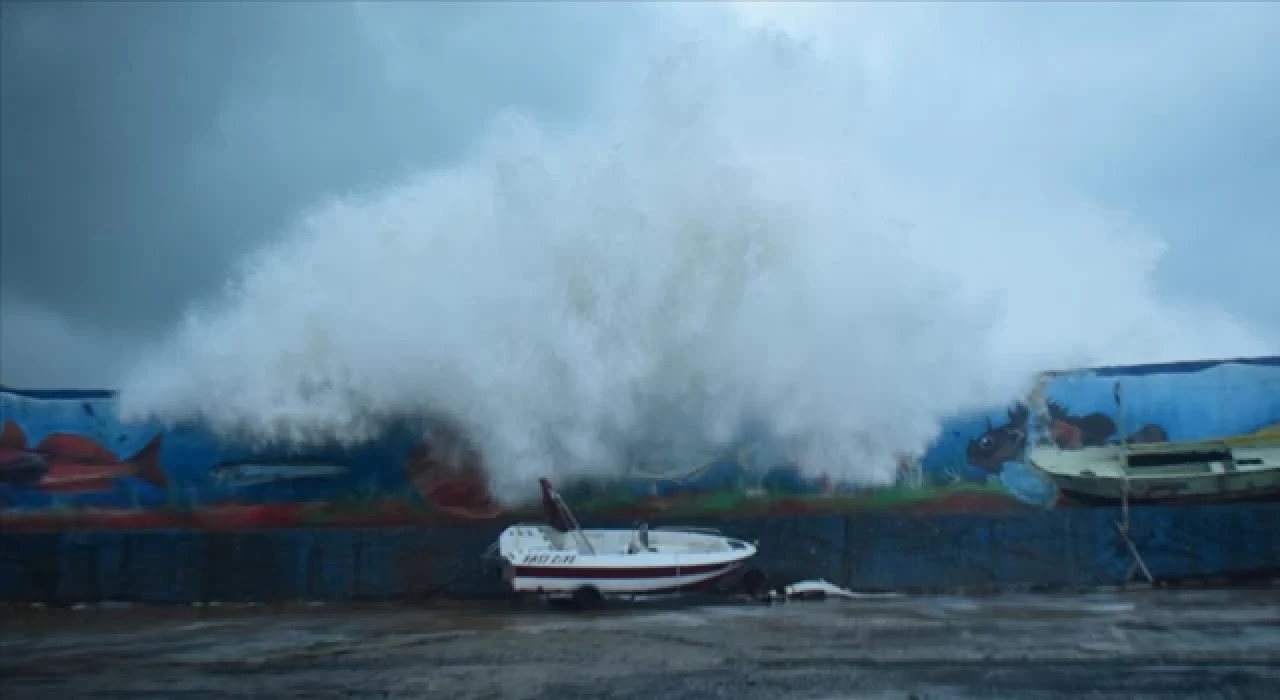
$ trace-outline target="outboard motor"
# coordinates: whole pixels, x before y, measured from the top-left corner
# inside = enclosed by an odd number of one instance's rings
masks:
[[[643,551],[650,551],[649,535],[649,531],[647,523],[639,523],[637,533],[639,544]]]

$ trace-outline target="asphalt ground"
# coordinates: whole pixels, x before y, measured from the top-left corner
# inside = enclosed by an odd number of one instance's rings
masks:
[[[558,700],[733,698],[737,700],[833,700],[839,698],[1280,698],[1280,589],[981,597],[888,597],[767,605],[755,603],[614,605],[591,611],[554,610],[539,606],[361,607],[341,606],[152,608],[104,606],[81,609],[7,609],[0,633],[0,695],[4,700],[92,698],[404,698]]]

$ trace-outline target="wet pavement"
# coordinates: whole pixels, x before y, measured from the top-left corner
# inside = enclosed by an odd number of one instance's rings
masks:
[[[1068,596],[896,597],[774,605],[624,606],[589,612],[499,608],[352,607],[8,610],[0,634],[0,697],[11,700],[30,698],[412,698],[558,700],[733,698],[737,700],[833,700],[839,698],[1271,698],[1280,686],[1280,590],[1155,591]]]

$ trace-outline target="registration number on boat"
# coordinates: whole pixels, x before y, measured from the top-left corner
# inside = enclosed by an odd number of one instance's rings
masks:
[[[522,559],[521,564],[570,564],[574,563],[576,559],[576,555],[562,555],[540,554],[527,554]]]

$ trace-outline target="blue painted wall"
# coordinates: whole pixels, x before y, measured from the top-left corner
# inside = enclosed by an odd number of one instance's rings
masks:
[[[389,435],[377,443],[353,450],[329,449],[300,454],[220,442],[196,425],[161,431],[157,425],[120,423],[111,392],[0,392],[0,414],[6,444],[0,444],[0,512],[97,507],[117,509],[160,508],[195,509],[233,504],[349,503],[426,509],[447,490],[430,488],[415,476],[441,465],[410,464],[420,444],[408,429]],[[941,488],[957,484],[984,485],[1032,506],[1050,506],[1057,500],[1052,487],[1021,463],[1027,435],[1043,424],[1060,438],[1083,438],[1085,444],[1113,443],[1125,437],[1185,440],[1248,434],[1280,423],[1280,358],[1253,359],[1084,370],[1046,377],[1044,391],[1052,416],[1032,402],[949,419],[934,446],[919,459],[919,486]],[[793,465],[761,444],[744,444],[710,460],[670,464],[665,477],[624,479],[607,485],[615,502],[647,496],[707,495],[756,488],[778,495],[815,495],[833,488],[819,479],[802,478]],[[56,444],[73,451],[100,447],[121,465],[118,479],[50,489],[5,477],[4,454],[44,448],[52,437]],[[162,480],[145,478],[135,466],[146,447],[156,439]],[[292,473],[272,479],[240,467],[267,467],[289,462]],[[1115,396],[1118,385],[1124,410],[1118,412]],[[601,492],[599,484],[584,491]]]
[[[1064,374],[1051,378],[1047,387],[1047,398],[1069,407],[1076,414],[1099,412],[1115,417],[1115,393],[1118,385],[1123,407],[1123,427],[1111,438],[1113,442],[1148,425],[1160,426],[1172,442],[1242,435],[1280,424],[1280,358],[1261,358],[1227,363],[1186,363],[1155,368],[1117,368]]]
[[[0,390],[0,415],[5,427],[0,467],[0,600],[130,600],[184,602],[198,600],[375,599],[495,593],[498,582],[483,570],[478,556],[515,515],[485,508],[457,464],[441,466],[415,452],[423,446],[407,430],[359,450],[320,450],[302,455],[220,443],[196,425],[161,432],[156,425],[118,422],[110,392],[20,392]],[[1133,560],[1114,528],[1120,514],[1108,508],[1063,508],[1054,487],[1021,460],[1037,427],[1066,448],[1126,439],[1183,440],[1244,435],[1280,425],[1280,359],[1276,358],[1084,370],[1045,376],[1026,402],[949,420],[937,441],[899,486],[840,499],[841,489],[799,476],[794,467],[737,450],[674,477],[624,479],[617,483],[565,485],[566,497],[593,523],[631,520],[584,507],[601,493],[639,509],[685,507],[681,522],[714,524],[746,538],[760,539],[764,566],[866,588],[935,590],[955,587],[1080,586],[1123,582]],[[1157,578],[1228,576],[1280,570],[1280,503],[1132,508],[1133,537]],[[214,478],[218,468],[285,463],[321,470],[307,478]],[[780,498],[809,514],[785,516],[767,504]],[[151,444],[162,479],[141,467]],[[107,480],[81,469],[87,462],[110,467]]]
[[[165,431],[153,423],[124,423],[118,419],[113,395],[108,392],[18,392],[0,391],[0,421],[10,442],[21,439],[22,445],[0,445],[0,451],[45,451],[54,443],[78,440],[72,448],[96,447],[110,453],[109,459],[127,467],[140,461],[139,456],[153,440],[158,444],[158,462],[164,478],[162,482],[126,468],[109,484],[93,483],[53,490],[4,478],[4,467],[0,463],[0,509],[35,510],[58,508],[104,508],[197,507],[230,503],[291,503],[324,501],[363,496],[392,496],[409,500],[417,498],[405,478],[403,463],[415,441],[406,434],[354,449],[328,448],[300,454],[285,448],[257,448],[220,441],[199,426],[179,426]],[[250,474],[219,480],[217,468],[246,464],[300,463],[319,472],[317,476],[258,481]],[[314,468],[336,466],[327,473]]]
[[[1001,484],[1010,495],[1028,504],[1049,505],[1057,497],[1052,488],[1022,462],[1028,439],[1033,440],[1041,427],[1063,448],[1119,443],[1125,439],[1147,442],[1182,441],[1247,435],[1280,427],[1280,356],[1223,361],[1178,363],[1078,370],[1044,375],[1036,388],[1029,389],[1026,403],[948,420],[938,441],[922,459],[926,481],[933,483],[964,482]],[[1043,392],[1044,402],[1034,400],[1037,388]]]
[[[477,527],[387,528],[361,530],[295,530],[221,533],[179,531],[26,533],[0,535],[0,600],[53,602],[136,601],[149,603],[389,600],[500,595],[500,582],[478,556],[496,537],[500,523]],[[964,514],[919,517],[883,514],[723,520],[713,523],[729,534],[761,541],[759,565],[778,576],[796,578],[819,577],[860,590],[938,591],[1092,587],[1133,582],[1133,559],[1114,526],[1122,515],[1113,507],[1018,514]],[[1160,581],[1278,574],[1280,565],[1280,503],[1134,508],[1130,512],[1132,534],[1152,574]]]

